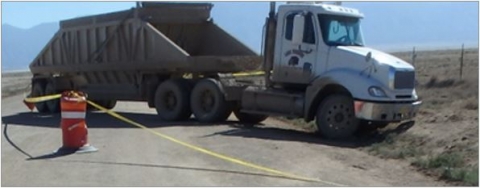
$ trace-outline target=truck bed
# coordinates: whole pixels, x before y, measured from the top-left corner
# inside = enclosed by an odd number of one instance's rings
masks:
[[[181,3],[158,3],[148,2],[139,7],[129,10],[62,21],[59,30],[30,65],[30,69],[33,74],[54,75],[83,74],[90,84],[109,82],[122,82],[122,79],[116,77],[126,77],[130,74],[141,72],[154,72],[159,74],[200,73],[217,73],[236,72],[255,69],[259,66],[262,60],[257,54],[215,24],[210,19],[211,4]],[[101,77],[113,77],[109,80]]]

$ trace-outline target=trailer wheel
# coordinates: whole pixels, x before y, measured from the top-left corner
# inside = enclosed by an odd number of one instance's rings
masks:
[[[323,136],[332,139],[337,139],[349,137],[357,130],[359,122],[354,113],[353,101],[351,97],[343,95],[331,95],[322,101],[318,109],[316,119],[316,123],[319,133]]]
[[[215,79],[208,78],[202,80],[197,83],[192,92],[191,99],[191,108],[193,113],[198,121],[203,122],[210,123],[214,122],[225,121],[231,113],[232,111],[231,105],[226,101],[223,93],[221,84]]]
[[[114,108],[116,104],[116,100],[94,100],[93,102],[109,110],[113,109]],[[88,105],[87,109],[91,111],[95,111],[100,110],[96,108],[91,105]]]
[[[55,99],[47,101],[45,103],[49,111],[53,113],[57,113],[60,112],[60,99]],[[45,95],[48,95],[57,94],[56,88],[52,82],[50,82],[46,84],[45,89]]]
[[[239,110],[234,110],[234,113],[238,120],[243,123],[252,124],[257,124],[267,119],[268,117],[267,115],[253,114],[240,112]]]
[[[45,85],[40,82],[37,82],[33,84],[32,91],[32,97],[38,97],[43,96],[45,95],[44,86]],[[47,102],[37,102],[39,103],[35,103],[35,107],[36,107],[38,112],[43,113],[45,113],[49,111],[47,106],[46,103]]]
[[[115,107],[117,101],[115,100],[103,100],[105,101],[101,101],[101,103],[103,106],[104,107],[107,109],[111,110],[112,109]]]
[[[167,80],[159,85],[156,91],[155,96],[155,107],[158,114],[163,120],[172,121],[183,120],[187,119],[191,116],[190,105],[190,97],[189,99],[190,89],[183,80]]]

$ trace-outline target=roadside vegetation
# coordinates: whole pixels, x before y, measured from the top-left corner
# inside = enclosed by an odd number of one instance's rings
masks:
[[[478,186],[479,171],[478,166],[478,152],[479,144],[478,126],[478,49],[467,49],[465,52],[462,78],[460,78],[460,64],[458,60],[460,56],[460,50],[433,51],[417,52],[416,66],[417,93],[423,102],[421,109],[413,125],[406,130],[396,131],[403,124],[392,124],[382,129],[356,136],[353,140],[360,150],[381,158],[402,160],[407,161],[414,167],[425,174],[454,185],[467,186]],[[281,120],[289,122],[309,132],[316,130],[314,121],[306,123],[301,119],[290,119],[280,118]],[[394,55],[410,62],[411,58],[411,52],[395,53]]]

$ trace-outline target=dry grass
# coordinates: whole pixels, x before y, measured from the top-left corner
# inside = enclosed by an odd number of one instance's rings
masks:
[[[418,52],[415,66],[418,85],[417,92],[423,103],[421,110],[416,120],[416,125],[404,134],[417,135],[425,140],[419,140],[406,137],[399,137],[395,139],[395,144],[389,146],[391,150],[408,146],[414,147],[424,152],[406,159],[423,172],[436,176],[441,179],[449,181],[456,185],[478,185],[478,79],[478,49],[466,49],[464,58],[463,75],[460,79],[460,50],[436,51]],[[412,56],[408,53],[393,54],[409,62]]]
[[[13,73],[2,73],[2,89],[1,93],[2,95],[2,99],[6,97],[12,96],[20,93],[29,92],[29,85],[31,81],[32,76],[30,72],[17,72]]]
[[[417,117],[415,125],[407,131],[401,134],[388,134],[383,141],[375,143],[362,149],[373,155],[380,157],[410,161],[420,171],[450,182],[454,185],[478,185],[478,97],[478,49],[466,49],[464,59],[463,75],[460,80],[460,50],[432,51],[418,51],[415,65],[416,69],[417,92],[423,104]],[[314,127],[312,122],[306,124],[299,120],[291,120],[294,124],[307,129]],[[407,52],[395,53],[393,55],[410,62],[411,54]]]

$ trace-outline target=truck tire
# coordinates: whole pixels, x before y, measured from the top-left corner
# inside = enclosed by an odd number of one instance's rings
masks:
[[[40,82],[35,82],[32,87],[32,97],[38,97],[43,96],[45,95],[44,86],[45,85]],[[46,113],[49,112],[48,108],[45,102],[39,102],[35,103],[35,107],[36,107],[38,112],[42,113]]]
[[[90,111],[99,111],[99,109],[98,109],[92,105],[91,105],[87,103],[87,109],[85,110]],[[103,107],[103,103],[102,105],[101,101],[95,100],[89,100],[92,101],[94,103],[99,105]]]
[[[112,109],[115,107],[117,101],[115,100],[104,100],[102,101],[101,102],[101,103],[103,106],[104,107],[107,109],[111,110]]]
[[[93,102],[109,110],[113,109],[114,108],[116,104],[116,100],[94,100],[91,102]],[[91,105],[88,105],[87,108],[87,110],[92,111],[97,111],[100,110]]]
[[[156,91],[155,96],[155,107],[157,112],[161,119],[168,121],[173,121],[184,120],[188,119],[191,115],[190,106],[190,90],[184,80],[167,80],[159,85]]]
[[[210,78],[201,80],[197,83],[192,92],[191,99],[191,109],[195,117],[198,121],[206,123],[210,123],[222,121],[225,121],[231,113],[232,111],[231,105],[226,101],[224,96],[223,91],[221,84],[217,80]]]
[[[237,119],[242,123],[253,124],[257,124],[267,119],[268,117],[267,115],[253,114],[240,112],[239,110],[234,110],[234,113]]]
[[[45,103],[49,111],[53,113],[57,113],[60,112],[60,99],[55,99],[47,101]],[[57,94],[57,91],[54,84],[51,82],[50,82],[46,84],[45,89],[45,95],[50,95]]]
[[[338,139],[350,137],[357,130],[359,122],[355,115],[353,103],[353,99],[351,97],[344,95],[330,95],[322,101],[317,110],[316,118],[316,122],[318,133],[327,138],[332,139]]]

